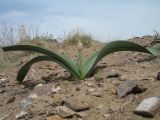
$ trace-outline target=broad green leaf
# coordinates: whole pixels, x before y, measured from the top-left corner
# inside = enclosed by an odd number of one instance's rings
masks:
[[[160,47],[148,47],[150,48],[146,48],[152,55],[156,56],[160,55]]]
[[[85,69],[85,73],[84,77],[89,77],[95,66],[102,58],[109,54],[120,51],[131,51],[142,52],[154,55],[156,55],[160,53],[160,48],[154,49],[156,48],[146,48],[138,44],[126,41],[115,41],[111,42],[107,44],[102,48],[98,54],[96,54],[87,60],[86,65],[84,66],[88,67],[83,69]],[[92,58],[93,57],[93,60]]]
[[[24,66],[22,66],[17,75],[17,81],[19,81],[21,83],[27,74],[33,64],[41,61],[53,61],[58,63],[62,66],[66,69],[69,69],[64,66],[63,66],[64,65],[58,62],[60,61],[56,61],[58,60],[52,58],[48,56],[39,56],[37,57],[36,57],[27,62]]]
[[[92,66],[95,67],[93,65],[95,62],[98,56],[99,52],[95,52],[97,53],[92,54],[85,63],[83,67],[83,69],[84,73],[85,73],[83,77],[85,77],[86,73],[90,70]]]
[[[29,45],[17,45],[13,46],[10,46],[1,48],[4,50],[2,51],[29,51],[38,52],[46,55],[52,58],[53,59],[54,59],[63,65],[64,68],[64,65],[66,69],[67,67],[67,69],[72,75],[78,77],[76,78],[80,78],[80,75],[78,67],[74,62],[65,56],[65,57],[54,52],[50,51],[46,49],[44,49],[40,47]]]
[[[33,64],[37,62],[44,61],[49,61],[53,60],[53,59],[47,56],[39,56],[37,57],[36,57],[32,59],[28,62],[22,67],[20,69],[18,72],[17,77],[17,81],[19,81],[21,83],[27,74],[30,69],[32,65]]]

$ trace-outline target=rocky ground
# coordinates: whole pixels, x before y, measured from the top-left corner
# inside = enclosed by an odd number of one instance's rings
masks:
[[[155,58],[149,55],[141,53],[133,52],[116,52],[118,53],[111,54],[107,56],[97,65],[97,69],[92,77],[88,78],[83,81],[76,80],[72,79],[67,71],[55,63],[49,62],[41,62],[34,65],[31,69],[22,85],[15,81],[17,72],[20,67],[27,61],[24,57],[15,64],[10,66],[6,68],[0,69],[0,120],[14,120],[18,119],[25,120],[145,120],[149,119],[158,120],[160,119],[160,110],[151,118],[145,117],[140,115],[134,114],[134,111],[141,102],[144,99],[160,95],[160,82],[157,78],[157,75],[160,70],[160,61],[159,57]],[[145,46],[150,43],[154,38],[150,36],[145,36],[141,38],[136,38],[129,40]],[[77,53],[74,46],[67,47],[59,47],[57,51],[66,53],[75,58]],[[92,52],[98,50],[102,45],[97,44],[89,48],[84,49],[85,56]]]

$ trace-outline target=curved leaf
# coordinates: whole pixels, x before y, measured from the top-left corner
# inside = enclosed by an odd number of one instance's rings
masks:
[[[27,62],[24,66],[22,66],[18,72],[17,77],[17,81],[19,81],[21,83],[27,74],[33,64],[37,62],[44,61],[53,61],[58,63],[65,68],[66,67],[62,65],[64,64],[59,63],[59,61],[56,61],[58,60],[52,58],[48,56],[40,56],[36,57]],[[67,67],[66,69],[68,69]]]
[[[100,52],[97,52],[95,53],[89,57],[87,61],[85,63],[83,67],[83,70],[85,74],[91,69],[91,65],[92,67],[93,65],[96,60],[99,53]]]
[[[84,67],[86,68],[84,68],[85,72],[85,75],[82,77],[89,77],[95,66],[103,57],[111,53],[112,53],[120,51],[133,51],[142,52],[154,55],[156,55],[160,53],[160,48],[146,48],[138,44],[126,41],[114,41],[112,42],[111,42],[105,45],[100,51],[100,52],[94,55],[90,58],[87,61]],[[92,60],[92,58],[93,56],[94,60]]]
[[[67,67],[67,69],[72,75],[78,77],[76,78],[80,78],[80,75],[78,66],[70,59],[65,56],[60,55],[54,52],[50,51],[46,49],[44,49],[40,47],[29,45],[17,45],[13,46],[9,46],[1,48],[4,50],[2,51],[29,51],[38,52],[46,55],[52,58],[53,59],[57,60],[59,64],[60,62],[61,64],[59,65],[63,65],[64,68],[64,65],[66,69]]]
[[[32,65],[33,64],[37,62],[44,61],[49,61],[53,60],[53,59],[47,56],[39,56],[37,57],[36,57],[27,62],[26,64],[19,69],[17,76],[17,81],[19,81],[21,83],[27,74],[30,69]]]
[[[160,47],[148,47],[150,48],[146,48],[152,55],[156,56],[160,55]]]

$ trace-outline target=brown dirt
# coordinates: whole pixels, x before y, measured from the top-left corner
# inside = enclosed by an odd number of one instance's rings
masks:
[[[14,65],[11,67],[0,70],[0,78],[6,79],[7,82],[0,84],[0,118],[7,114],[7,117],[3,120],[15,120],[15,115],[21,111],[19,106],[20,102],[30,94],[35,86],[40,83],[47,84],[55,85],[60,87],[61,89],[60,93],[54,94],[52,97],[54,104],[59,105],[63,99],[72,96],[78,96],[84,94],[89,96],[89,100],[91,104],[91,109],[86,112],[87,116],[86,117],[87,120],[140,120],[145,120],[149,119],[134,114],[133,111],[142,100],[149,97],[156,96],[160,96],[160,81],[155,80],[157,74],[160,70],[160,65],[159,58],[149,59],[152,57],[150,55],[134,52],[116,52],[118,53],[111,54],[107,56],[102,60],[98,64],[98,69],[91,78],[89,78],[84,81],[76,81],[70,80],[69,73],[57,64],[52,62],[41,62],[34,65],[31,69],[27,76],[23,85],[21,85],[15,81],[17,72],[22,65],[18,64]],[[138,94],[131,94],[122,99],[118,99],[116,93],[116,89],[119,84],[125,80],[139,80],[139,85],[143,88],[147,90],[143,92]],[[77,50],[75,46],[64,46],[57,47],[56,51],[60,52],[60,53],[64,52],[70,56],[74,59],[76,59]],[[149,37],[136,38],[131,40],[131,41],[144,45],[148,44],[154,37]],[[91,52],[99,50],[103,45],[96,43],[90,48],[85,48],[84,50],[85,56],[88,56]],[[37,120],[44,119],[48,116],[34,114],[30,119]],[[121,76],[119,77],[107,78],[107,76],[116,73]],[[153,120],[159,120],[160,111],[154,116]],[[42,110],[41,104],[37,103]],[[19,61],[26,61],[23,57],[23,59]],[[93,93],[97,93],[99,95],[91,94]]]

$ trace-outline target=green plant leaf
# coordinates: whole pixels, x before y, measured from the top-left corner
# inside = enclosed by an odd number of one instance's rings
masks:
[[[85,73],[83,77],[89,77],[93,70],[95,66],[102,58],[111,53],[117,52],[120,51],[133,51],[142,52],[154,55],[156,56],[157,55],[160,53],[160,48],[146,48],[138,44],[126,41],[114,41],[112,42],[111,42],[107,44],[96,54],[95,54],[89,58],[85,64],[84,69]]]
[[[92,54],[85,63],[83,67],[83,69],[84,73],[85,73],[83,77],[85,77],[86,74],[91,68],[93,66],[92,70],[94,67],[93,65],[96,60],[98,56],[99,52],[95,52],[97,53]]]
[[[27,74],[30,69],[32,65],[33,64],[37,62],[44,61],[49,61],[53,60],[53,59],[47,56],[39,56],[37,57],[36,57],[27,62],[26,64],[19,69],[17,76],[17,81],[19,81],[21,83]]]
[[[37,57],[36,57],[27,62],[24,66],[22,66],[18,72],[17,77],[17,81],[19,81],[21,83],[24,79],[30,69],[33,64],[41,61],[53,61],[58,63],[62,66],[67,69],[69,69],[64,66],[63,66],[64,65],[58,62],[60,61],[56,61],[58,60],[52,58],[48,56],[39,56]]]
[[[149,47],[147,48],[146,48],[151,54],[155,56],[159,56],[160,54],[160,47]]]
[[[79,79],[83,79],[90,76],[94,69],[96,64],[104,57],[109,54],[112,53],[120,51],[134,51],[147,53],[155,56],[159,55],[160,51],[160,48],[146,48],[142,46],[135,43],[130,42],[126,41],[114,41],[107,44],[98,52],[97,52],[91,56],[89,58],[86,62],[86,63],[80,66],[76,65],[74,61],[71,60],[71,59],[64,55],[60,55],[54,52],[38,47],[30,45],[17,45],[13,46],[3,47],[3,51],[29,51],[38,52],[43,54],[46,56],[41,56],[34,58],[28,62],[20,69],[18,74],[17,76],[17,80],[21,83],[28,72],[33,63],[46,60],[51,60],[58,63],[59,64],[71,73],[73,76],[78,78]]]
[[[54,52],[50,51],[46,49],[44,49],[40,47],[29,45],[17,45],[13,46],[9,46],[1,48],[4,50],[2,51],[27,51],[38,52],[48,56],[57,61],[58,61],[58,63],[64,67],[74,76],[78,78],[80,78],[79,68],[78,67],[72,60],[67,57],[63,55],[60,55]]]

